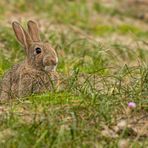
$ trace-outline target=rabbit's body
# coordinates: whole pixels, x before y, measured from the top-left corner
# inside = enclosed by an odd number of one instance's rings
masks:
[[[41,93],[43,92],[52,90],[58,83],[58,75],[55,73],[56,72],[47,74],[46,72],[37,70],[27,66],[23,63],[21,64],[14,65],[14,67],[6,73],[2,81],[1,96],[1,98],[10,98],[8,99],[19,97],[24,97],[32,94]]]
[[[55,70],[58,61],[56,53],[52,47],[47,43],[42,43],[38,41],[36,42],[32,41],[34,42],[30,42],[30,44],[27,43],[28,47],[27,45],[28,50],[26,50],[27,54],[27,58],[21,63],[13,66],[13,68],[6,73],[3,78],[1,85],[1,93],[0,98],[3,99],[9,99],[19,97],[23,97],[31,95],[32,93],[36,94],[37,93],[41,93],[47,91],[51,91],[58,83],[58,75]],[[17,37],[20,42],[22,43],[20,38],[18,37]],[[35,22],[30,22],[33,23]],[[14,24],[17,25],[19,24]],[[18,35],[17,33],[16,36]]]

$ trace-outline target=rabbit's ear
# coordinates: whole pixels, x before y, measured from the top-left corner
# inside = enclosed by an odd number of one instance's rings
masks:
[[[18,22],[13,22],[12,25],[13,29],[18,40],[26,49],[27,50],[29,46],[32,41],[30,36],[29,35],[22,27]]]
[[[31,37],[33,41],[37,42],[41,40],[40,39],[39,31],[37,23],[31,20],[29,20],[28,23],[28,30]]]

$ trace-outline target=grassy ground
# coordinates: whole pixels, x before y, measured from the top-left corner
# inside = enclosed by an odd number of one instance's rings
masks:
[[[115,7],[117,3],[106,3],[104,0],[101,4],[96,0],[70,0],[35,0],[37,1],[29,0],[9,0],[0,2],[0,77],[14,64],[20,61],[24,58],[24,52],[17,42],[11,27],[11,21],[16,20],[20,21],[24,26],[27,20],[33,19],[39,22],[42,38],[49,41],[58,52],[59,59],[58,72],[63,75],[62,80],[64,84],[64,90],[61,85],[60,89],[40,95],[34,95],[26,98],[2,102],[0,108],[0,147],[59,147],[107,147],[111,148],[118,147],[126,147],[123,144],[136,148],[148,146],[147,137],[148,139],[148,117],[147,113],[148,109],[148,45],[147,41],[148,37],[148,31],[147,22],[143,20],[139,20],[132,15],[118,11],[121,9]],[[130,110],[127,104],[132,101],[136,103],[136,109]]]

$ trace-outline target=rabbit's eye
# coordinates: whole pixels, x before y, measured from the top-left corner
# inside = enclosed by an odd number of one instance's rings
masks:
[[[38,47],[35,49],[37,54],[41,53],[41,48]]]

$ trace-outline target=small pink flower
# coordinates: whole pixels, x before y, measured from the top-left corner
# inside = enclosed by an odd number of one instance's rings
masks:
[[[132,102],[129,102],[128,105],[128,107],[132,109],[136,107],[136,103]]]

